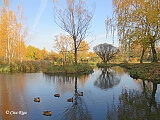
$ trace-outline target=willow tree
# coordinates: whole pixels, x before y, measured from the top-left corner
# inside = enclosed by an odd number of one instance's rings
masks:
[[[142,63],[142,60],[144,53],[149,46],[151,47],[152,53],[152,62],[157,62],[157,56],[156,52],[155,47],[156,42],[158,42],[160,38],[160,4],[159,0],[113,0],[114,16],[115,14],[114,18],[115,18],[117,22],[116,22],[119,40],[120,40],[121,44],[125,45],[127,44],[131,45],[135,41],[140,44],[143,48],[142,52],[141,61]],[[109,23],[107,22],[106,22],[107,24]]]
[[[66,8],[58,8],[57,1],[58,0],[54,0],[55,6],[55,15],[54,19],[56,24],[62,29],[66,32],[72,37],[74,46],[74,60],[76,65],[77,63],[77,52],[80,45],[83,40],[87,37],[88,33],[89,32],[87,32],[90,27],[90,23],[93,16],[94,10],[90,12],[86,8],[86,2],[82,0],[66,0]]]

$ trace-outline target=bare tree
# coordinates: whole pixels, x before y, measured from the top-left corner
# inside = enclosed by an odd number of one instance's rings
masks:
[[[55,42],[55,46],[54,47],[61,55],[62,53],[63,59],[63,64],[67,63],[69,63],[67,62],[72,63],[71,60],[72,62],[72,55],[73,57],[72,52],[73,42],[70,36],[66,36],[61,34],[60,35],[56,35],[54,40]]]
[[[119,51],[119,49],[118,48],[113,46],[113,45],[105,43],[104,44],[100,44],[94,47],[93,49],[96,54],[101,58],[104,63],[106,63],[114,57],[116,53],[117,54]]]
[[[63,9],[58,8],[55,4],[55,15],[54,19],[56,24],[62,29],[66,32],[72,37],[74,46],[74,60],[76,65],[77,63],[77,52],[80,45],[82,41],[86,38],[88,33],[87,32],[90,27],[90,22],[93,16],[94,10],[94,8],[93,7],[93,11],[89,12],[90,11],[86,9],[85,5],[85,1],[81,0],[66,0],[66,7],[67,8]],[[56,3],[57,3],[57,0],[53,2]]]

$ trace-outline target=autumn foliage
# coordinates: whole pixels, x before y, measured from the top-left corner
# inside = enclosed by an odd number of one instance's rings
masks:
[[[0,57],[2,61],[6,62],[11,63],[11,61],[18,60],[22,61],[25,57],[26,48],[24,38],[25,40],[26,30],[23,24],[23,17],[21,16],[22,10],[21,6],[18,6],[18,11],[19,15],[17,15],[14,11],[9,8],[8,2],[3,2],[5,3],[0,10]]]
[[[114,13],[112,18],[106,20],[106,25],[107,31],[109,28],[113,31],[117,30],[118,36],[118,38],[123,48],[124,47],[128,53],[128,57],[130,57],[130,50],[131,46],[132,48],[137,46],[137,47],[141,46],[142,49],[139,52],[141,53],[140,62],[142,63],[144,56],[148,49],[151,49],[152,57],[152,62],[157,62],[158,60],[156,48],[158,41],[159,43],[160,35],[159,27],[160,25],[160,20],[159,22],[160,16],[159,17],[160,11],[160,4],[159,0],[113,0],[113,7]]]

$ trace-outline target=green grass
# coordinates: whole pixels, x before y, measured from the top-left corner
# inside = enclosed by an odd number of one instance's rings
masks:
[[[10,67],[8,66],[0,66],[0,73],[6,73],[10,72]]]
[[[43,61],[36,60],[32,60],[34,61],[25,61],[19,62],[21,61],[13,62],[10,64],[0,64],[0,73],[35,73],[41,71],[45,72],[43,73],[52,74],[88,74],[92,72],[93,72],[93,67],[92,69],[91,65],[94,66],[94,64],[88,65],[90,64],[86,64],[70,65],[61,66],[59,65],[54,65],[53,62],[42,60]]]
[[[88,74],[93,72],[93,68],[87,64],[80,64],[78,65],[71,65],[59,66],[55,65],[48,67],[46,71],[43,71],[44,73],[52,75],[50,74]]]
[[[97,63],[97,67],[100,68],[107,68],[115,66],[118,66],[120,64],[110,63],[107,64],[103,63]]]
[[[138,79],[139,77],[139,79],[148,80],[155,82],[156,82],[160,83],[160,63],[147,63],[139,64],[135,63],[137,64],[133,63],[129,63],[127,64],[120,64],[120,66],[127,69],[130,73],[131,77]]]
[[[36,60],[38,61],[25,61],[19,62],[21,61],[13,62],[10,64],[1,64],[0,67],[0,73],[33,73],[38,72],[45,69],[52,64],[48,61],[40,61]]]

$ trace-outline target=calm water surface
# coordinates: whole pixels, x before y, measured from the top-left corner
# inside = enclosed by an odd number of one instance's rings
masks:
[[[139,111],[143,111],[142,112],[141,116],[148,116],[148,117],[156,115],[155,119],[159,119],[160,107],[160,86],[159,84],[146,81],[138,80],[131,78],[129,74],[123,69],[119,67],[114,67],[111,69],[95,69],[93,74],[78,77],[56,76],[49,76],[42,73],[20,74],[0,74],[0,120],[64,120],[96,120],[117,119],[121,119],[124,114],[131,111],[131,113]],[[50,116],[44,116],[42,111],[52,111],[53,114]],[[38,103],[33,100],[36,97],[40,97],[41,101]],[[137,119],[138,115],[133,114],[127,116]],[[67,99],[73,97],[74,101],[72,102],[67,102]],[[18,112],[21,111],[28,113],[21,116]],[[83,96],[77,96],[78,92],[83,92]],[[59,98],[53,96],[57,93],[61,94]],[[12,115],[7,113],[12,111],[16,112]],[[144,106],[145,106],[144,101],[147,107],[147,115]],[[137,108],[137,103],[140,107]],[[127,111],[124,111],[126,107]],[[151,113],[154,112],[154,115]]]

